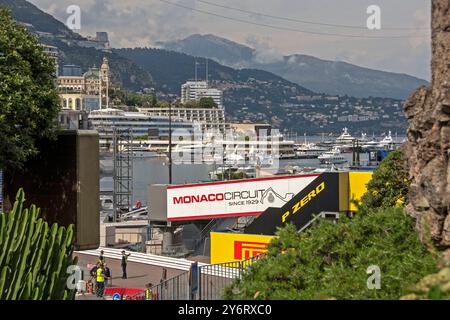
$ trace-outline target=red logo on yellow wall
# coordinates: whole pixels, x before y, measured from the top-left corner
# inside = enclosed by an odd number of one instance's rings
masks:
[[[234,244],[234,258],[237,260],[242,260],[242,259],[246,260],[250,258],[266,252],[268,247],[268,243],[257,242],[239,241],[235,241]]]
[[[233,233],[223,233],[211,232],[211,264],[221,263],[243,261],[264,253],[267,251],[269,242],[273,239],[273,236]]]

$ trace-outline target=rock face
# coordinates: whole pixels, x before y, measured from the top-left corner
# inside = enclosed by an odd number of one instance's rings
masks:
[[[416,226],[423,242],[427,242],[430,238],[435,245],[444,249],[450,249],[450,110],[450,0],[432,0],[432,82],[430,87],[420,87],[408,98],[404,108],[410,125],[407,133],[408,139],[404,149],[405,156],[408,160],[410,178],[412,179],[409,197],[410,201],[406,211],[416,219]]]

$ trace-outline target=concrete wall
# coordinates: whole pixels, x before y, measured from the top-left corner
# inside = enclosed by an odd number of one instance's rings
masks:
[[[148,194],[147,203],[149,206],[150,221],[167,221],[167,185],[150,185],[148,188]]]
[[[99,180],[99,137],[97,131],[78,130],[77,149],[78,186],[77,191],[78,196],[77,207],[77,229],[78,249],[85,249],[93,247],[98,247],[100,234],[99,225],[100,221],[99,204],[100,191]]]
[[[115,233],[115,237],[116,243],[133,243],[142,242],[146,237],[146,232],[145,228],[138,227],[140,228],[116,228]]]
[[[100,246],[103,247],[113,247],[116,241],[116,230],[114,226],[108,226],[104,224],[100,225]]]

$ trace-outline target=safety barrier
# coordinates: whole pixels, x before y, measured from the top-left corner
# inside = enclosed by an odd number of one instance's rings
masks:
[[[145,292],[143,289],[137,288],[106,288],[104,294],[105,296],[109,296],[113,297],[115,294],[119,294],[120,300],[145,300]]]
[[[134,252],[131,252],[131,256],[128,258],[128,262],[133,262],[163,267],[163,268],[167,268],[187,271],[190,270],[192,262],[191,260],[168,257],[161,256],[150,254]],[[110,259],[116,259],[120,260],[122,256],[122,250],[118,249],[106,248],[101,247],[96,250],[76,251],[75,253],[90,255],[95,256],[99,256],[101,250],[103,250],[105,258]],[[199,265],[206,265],[205,263],[199,263]]]
[[[192,269],[175,277],[164,281],[150,288],[150,300],[219,300],[223,299],[223,294],[226,287],[230,285],[236,278],[241,278],[245,271],[254,263],[263,257],[263,255],[259,255],[244,261],[238,262],[233,262],[210,265],[204,265],[200,266],[194,264],[192,268],[197,268],[196,271]],[[197,274],[196,278],[193,274]]]
[[[150,288],[150,300],[190,300],[191,290],[190,273],[189,271],[181,274],[170,279],[164,281],[157,285]]]
[[[201,266],[199,268],[198,300],[219,300],[223,299],[223,294],[226,287],[232,284],[235,279],[241,278],[247,269],[257,261],[261,259],[264,255],[261,254],[244,261],[240,261],[217,264]]]

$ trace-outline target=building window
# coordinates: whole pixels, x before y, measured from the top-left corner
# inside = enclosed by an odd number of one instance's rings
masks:
[[[74,109],[73,108],[72,98],[69,98],[68,101],[68,106],[70,109]]]
[[[76,106],[76,110],[81,110],[81,99],[79,98],[78,97],[75,101]]]
[[[63,108],[66,109],[67,109],[67,99],[63,99]]]

